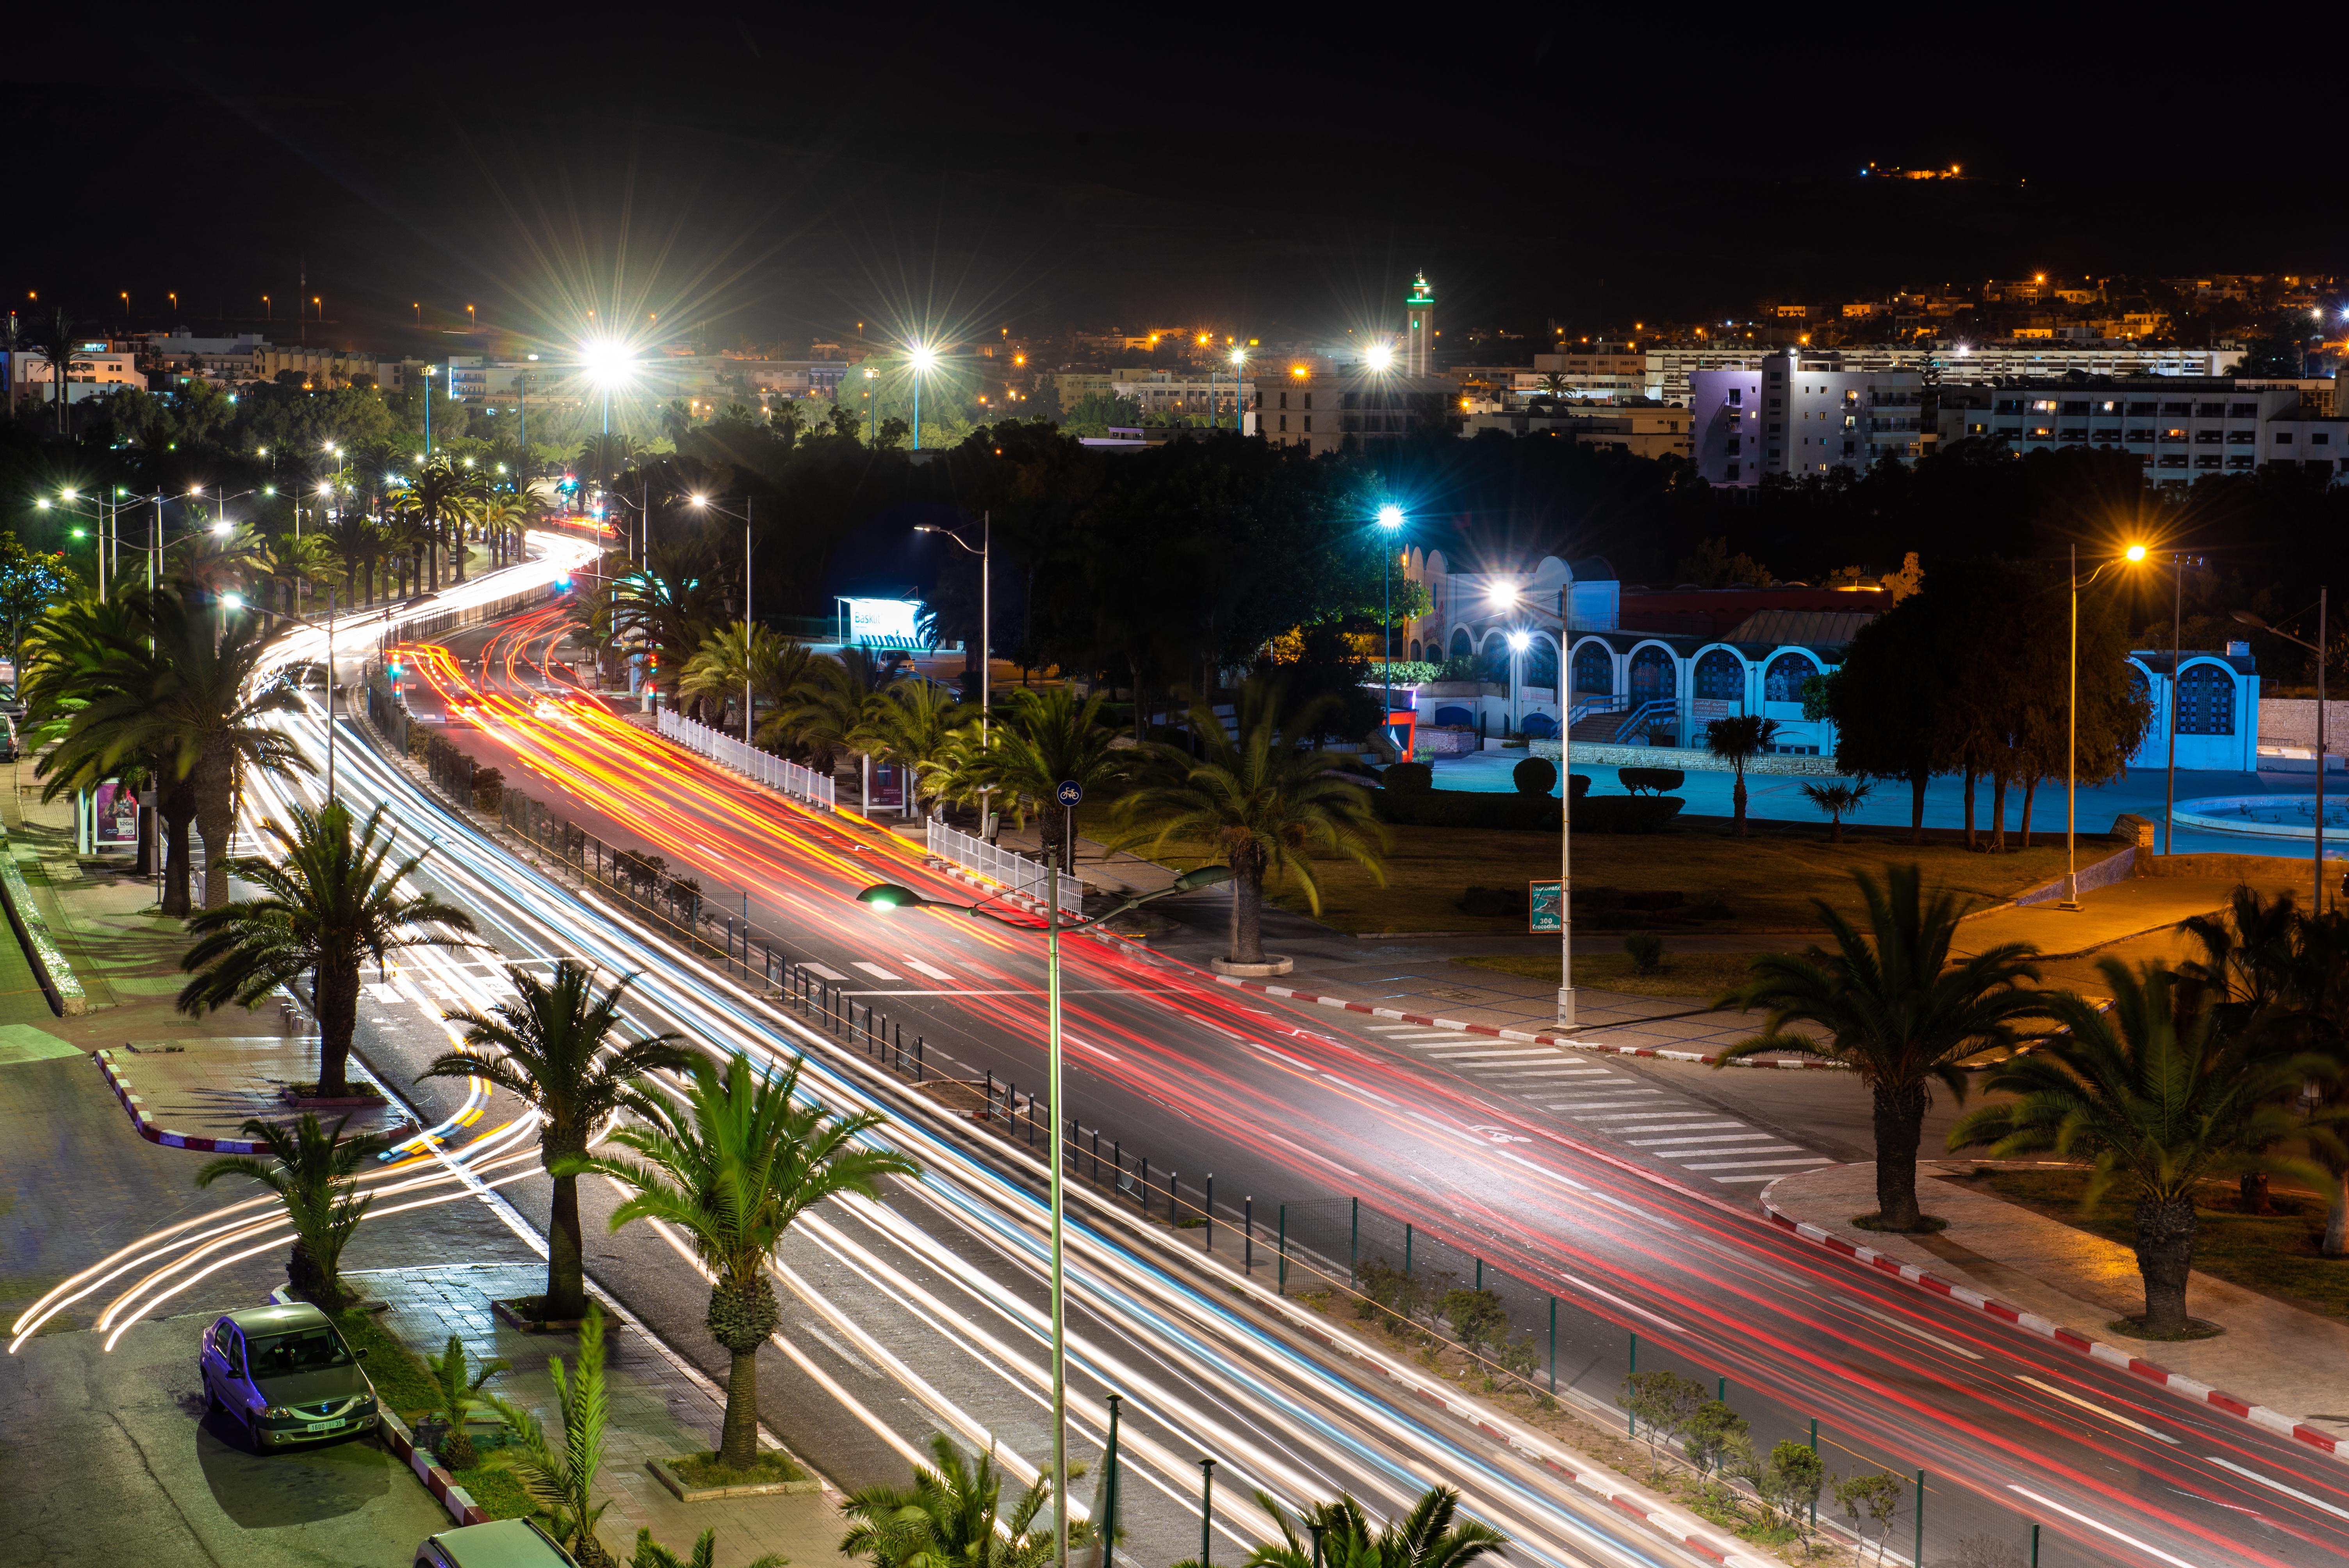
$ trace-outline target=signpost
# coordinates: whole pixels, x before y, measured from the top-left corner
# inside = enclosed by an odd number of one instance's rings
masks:
[[[1075,810],[1083,799],[1084,791],[1081,782],[1065,779],[1055,787],[1056,801],[1064,809],[1065,839],[1063,861],[1068,867],[1073,868],[1073,826]]]

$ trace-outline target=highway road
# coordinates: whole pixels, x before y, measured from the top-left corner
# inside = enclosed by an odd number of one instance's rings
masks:
[[[802,1223],[777,1273],[787,1321],[762,1365],[770,1424],[845,1486],[898,1479],[933,1429],[997,1451],[1016,1478],[1031,1477],[1046,1457],[1041,1202],[1034,1160],[915,1093],[899,1078],[601,905],[521,864],[360,739],[347,717],[337,743],[337,789],[357,807],[386,802],[408,841],[433,844],[430,875],[480,917],[499,954],[417,954],[369,986],[363,1015],[378,1068],[453,1140],[446,1150],[378,1175],[404,1202],[488,1202],[520,1233],[533,1230],[529,1126],[513,1105],[474,1086],[398,1082],[443,1042],[442,1007],[493,1002],[508,991],[501,960],[541,965],[575,954],[615,973],[642,973],[630,1023],[680,1031],[707,1048],[776,1065],[805,1053],[808,1088],[829,1104],[887,1109],[886,1137],[923,1162],[925,1178],[894,1185],[881,1201],[832,1204]],[[1266,1284],[1239,1278],[1112,1200],[1081,1197],[1071,1217],[1072,1389],[1081,1457],[1098,1446],[1105,1395],[1124,1393],[1129,1550],[1160,1563],[1197,1549],[1196,1460],[1218,1459],[1216,1553],[1227,1561],[1267,1535],[1248,1494],[1259,1486],[1294,1503],[1350,1490],[1385,1514],[1437,1480],[1463,1488],[1474,1511],[1511,1534],[1519,1562],[1681,1566],[1699,1559],[1455,1418],[1397,1396],[1374,1375],[1347,1370],[1281,1323]],[[609,1239],[590,1233],[595,1283],[709,1368],[716,1358],[698,1326],[705,1295],[675,1238],[638,1226]],[[110,1335],[158,1309],[225,1251],[281,1246],[261,1205],[223,1214],[202,1256],[160,1237],[118,1278],[97,1284]],[[247,781],[254,810],[278,820],[295,797],[319,798],[322,781],[267,775]],[[316,709],[295,731],[315,751],[324,736]],[[606,1191],[586,1202],[592,1226],[616,1202]],[[1504,1430],[1540,1451],[1537,1434]]]
[[[1606,1408],[1638,1334],[1641,1366],[1673,1365],[1726,1384],[1764,1441],[1821,1423],[1832,1469],[1924,1470],[1930,1562],[1967,1534],[2016,1541],[2039,1523],[2045,1562],[2318,1563],[2349,1549],[2349,1490],[2336,1460],[1785,1238],[1754,1218],[1750,1191],[1771,1173],[1818,1160],[1815,1151],[1661,1086],[1629,1064],[1425,1030],[1239,992],[1124,942],[1071,942],[1069,1115],[1158,1171],[1215,1175],[1221,1226],[1250,1195],[1258,1222],[1286,1202],[1324,1261],[1344,1255],[1338,1211],[1358,1197],[1371,1217],[1362,1254],[1399,1261],[1402,1222],[1464,1274],[1479,1258],[1532,1332],[1547,1296],[1560,1300],[1560,1376],[1593,1411]],[[1040,1075],[1040,945],[1033,935],[939,913],[884,918],[852,902],[856,887],[886,877],[945,897],[969,896],[881,831],[798,808],[566,695],[545,654],[564,632],[542,615],[450,643],[415,700],[454,699],[479,727],[450,737],[565,817],[615,843],[644,845],[701,878],[710,899],[735,899],[790,952],[975,1076],[1033,1085]],[[1906,1512],[1892,1531],[1896,1550],[1910,1539]]]

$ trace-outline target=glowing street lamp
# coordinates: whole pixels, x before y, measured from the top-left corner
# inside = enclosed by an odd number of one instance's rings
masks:
[[[626,346],[613,339],[598,337],[587,341],[580,346],[579,359],[590,380],[596,384],[603,393],[603,433],[609,435],[611,393],[613,387],[626,384],[633,375],[634,364]]]
[[[1394,356],[1392,346],[1380,342],[1370,346],[1365,356],[1366,361],[1371,370],[1384,373],[1392,367]]]
[[[1382,626],[1384,673],[1381,727],[1392,739],[1392,572],[1395,552],[1392,539],[1404,525],[1405,516],[1400,507],[1391,503],[1381,507],[1377,514],[1377,522],[1390,542],[1382,549],[1382,578],[1385,607]]]
[[[1096,926],[1154,900],[1225,883],[1234,876],[1228,866],[1207,866],[1181,874],[1167,889],[1133,898],[1108,913],[1063,924],[1061,919],[1059,851],[1047,848],[1046,924],[1048,984],[1048,1104],[1053,1118],[1049,1194],[1050,1278],[1055,1535],[1055,1562],[1059,1568],[1068,1568],[1069,1526],[1065,1354],[1064,1214],[1063,1159],[1070,1137],[1063,1132],[1061,932]],[[979,904],[958,904],[932,900],[902,884],[884,883],[864,889],[856,899],[879,913],[923,908],[981,916],[1028,930]]]
[[[2080,588],[2091,584],[2112,562],[2101,562],[2084,582],[2077,573],[2077,545],[2070,546],[2070,638],[2067,734],[2066,842],[2067,867],[2060,909],[2075,912],[2080,909],[2076,882],[2076,796],[2078,603]],[[2147,552],[2142,544],[2130,544],[2118,558],[2131,564],[2144,562]],[[2320,823],[2318,881],[2320,909],[2323,885]],[[2320,810],[2321,813],[2322,758],[2320,755]],[[2178,672],[2173,665],[2171,678],[2174,686]]]
[[[744,746],[753,746],[751,663],[752,619],[752,511],[755,498],[746,495],[744,509],[739,513],[713,502],[706,496],[696,494],[689,497],[690,504],[739,518],[745,523],[745,568],[743,609],[745,667]]]

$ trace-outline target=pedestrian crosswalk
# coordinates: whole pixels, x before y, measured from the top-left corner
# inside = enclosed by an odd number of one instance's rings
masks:
[[[1433,1030],[1422,1025],[1370,1026],[1384,1044],[1399,1045],[1565,1117],[1578,1130],[1727,1185],[1759,1184],[1798,1170],[1833,1163],[1773,1134],[1756,1130],[1713,1107],[1696,1104],[1619,1070],[1553,1047],[1488,1046],[1460,1030]]]

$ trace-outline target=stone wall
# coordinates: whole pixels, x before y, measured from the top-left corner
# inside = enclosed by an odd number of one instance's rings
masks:
[[[2261,744],[2313,748],[2318,726],[2314,698],[2260,698],[2257,738]],[[2349,700],[2327,699],[2325,717],[2327,749],[2333,755],[2349,754]]]
[[[1729,764],[1705,749],[1576,742],[1573,748],[1572,764],[1588,768],[1648,767],[1698,771],[1732,771]],[[1746,770],[1749,774],[1840,779],[1832,756],[1764,754],[1748,760]],[[1529,742],[1531,753],[1556,760],[1559,757],[1560,741],[1537,739]]]

